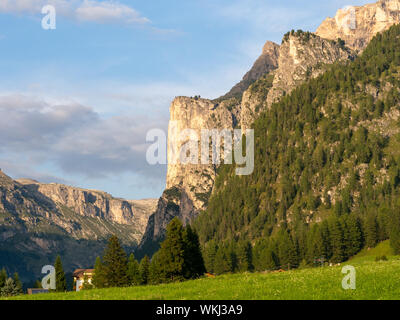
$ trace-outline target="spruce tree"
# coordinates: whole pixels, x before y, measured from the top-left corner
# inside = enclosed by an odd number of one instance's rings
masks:
[[[346,254],[348,258],[349,258],[353,256],[359,252],[362,248],[362,233],[360,221],[355,217],[355,216],[351,215],[347,217],[346,224]]]
[[[160,259],[163,266],[166,281],[171,282],[176,281],[180,281],[184,279],[185,255],[185,240],[184,229],[181,222],[178,218],[174,218],[168,225],[166,235],[166,239],[161,243],[160,254]]]
[[[183,274],[186,279],[192,279],[197,278],[201,276],[205,273],[206,269],[205,269],[203,257],[201,251],[199,240],[197,233],[192,229],[189,224],[184,231],[184,259]]]
[[[278,263],[279,263],[275,252],[273,251],[272,246],[268,246],[263,252],[261,255],[261,260],[262,258],[264,270],[271,270],[269,271],[275,270],[277,269]]]
[[[18,273],[16,273],[18,272],[14,273],[14,280],[13,278],[16,288],[16,292],[19,296],[19,294],[23,294],[23,286],[21,281],[20,280]]]
[[[146,255],[141,261],[139,267],[140,281],[142,285],[148,284],[149,278],[150,260],[148,256]]]
[[[375,215],[371,214],[367,217],[367,218],[365,222],[365,228],[364,226],[365,232],[365,243],[368,248],[372,248],[376,246],[378,239],[378,228],[377,221]]]
[[[96,260],[94,268],[94,272],[93,276],[92,283],[96,288],[104,288],[108,285],[104,267],[100,257],[97,257]]]
[[[66,282],[65,274],[63,268],[60,255],[59,257],[58,255],[55,262],[56,282],[56,291],[59,292],[65,292],[67,287]]]
[[[128,285],[127,266],[127,257],[125,252],[121,245],[120,241],[117,236],[112,235],[109,240],[103,256],[104,273],[107,280],[107,287],[122,287]]]
[[[238,269],[241,272],[250,271],[253,269],[252,262],[252,257],[251,244],[247,241],[241,241],[238,243],[237,254],[236,253]]]
[[[215,258],[218,248],[218,247],[215,241],[213,240],[206,244],[204,249],[203,252],[204,261],[206,269],[208,272],[212,273],[216,272],[214,270]]]
[[[140,285],[141,281],[139,269],[139,264],[135,258],[133,253],[129,256],[128,265],[127,274],[129,281],[129,285],[134,286]]]
[[[284,230],[282,230],[279,237],[278,238],[278,247],[280,267],[283,269],[287,269],[296,268],[299,264],[299,257],[295,246],[288,232]]]
[[[0,290],[3,286],[4,287],[6,281],[8,277],[7,272],[5,268],[3,268],[0,272]]]
[[[331,242],[332,252],[332,256],[331,258],[332,262],[336,263],[343,262],[345,259],[345,247],[343,230],[340,222],[338,218],[334,217],[331,222],[329,231]]]
[[[163,270],[159,257],[159,252],[156,252],[153,256],[150,263],[149,270],[148,283],[151,284],[157,284],[165,282],[165,277],[163,274]]]
[[[226,250],[221,246],[220,246],[217,251],[216,256],[215,254],[214,268],[214,272],[218,275],[226,273],[231,272],[231,268],[228,263],[228,258],[226,254]]]
[[[8,297],[18,295],[18,289],[15,284],[14,280],[12,278],[8,278],[5,282],[4,286],[0,289],[1,296]]]
[[[390,244],[394,251],[396,255],[400,254],[400,212],[399,208],[396,208],[392,214],[390,228],[389,236],[390,238]]]

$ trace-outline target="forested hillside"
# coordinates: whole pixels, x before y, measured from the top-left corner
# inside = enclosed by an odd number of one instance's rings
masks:
[[[207,210],[201,214],[194,224],[204,248],[204,257],[207,269],[217,273],[255,268],[257,270],[298,267],[301,263],[311,265],[319,261],[342,262],[365,247],[374,247],[378,242],[389,238],[397,251],[400,229],[400,26],[394,26],[389,30],[376,36],[361,55],[353,61],[331,66],[323,75],[302,85],[276,103],[255,121],[255,170],[251,176],[236,176],[233,165],[221,166]],[[256,83],[252,87],[263,90],[262,85]]]

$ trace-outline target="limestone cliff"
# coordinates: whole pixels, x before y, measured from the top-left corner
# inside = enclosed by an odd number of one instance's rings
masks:
[[[379,32],[386,30],[391,26],[400,22],[400,0],[382,0],[375,3],[357,7],[349,7],[338,10],[335,18],[327,18],[317,29],[316,34],[323,38],[334,40],[340,38],[346,42],[346,45],[355,50],[362,51],[373,37]]]
[[[22,179],[15,181],[0,170],[0,265],[5,265],[19,271],[23,278],[30,280],[32,276],[40,276],[41,266],[54,262],[55,255],[60,254],[68,271],[77,267],[88,267],[92,266],[97,255],[101,254],[104,248],[106,239],[112,234],[116,234],[122,241],[124,245],[133,250],[141,240],[150,214],[155,210],[156,200],[129,201],[115,198],[105,192],[88,190],[57,184],[42,184],[32,180]]]

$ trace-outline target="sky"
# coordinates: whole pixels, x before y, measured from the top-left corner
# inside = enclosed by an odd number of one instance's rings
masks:
[[[189,96],[200,95],[207,98],[215,98],[225,93],[244,76],[260,54],[264,43],[268,40],[280,43],[283,35],[292,28],[314,31],[325,18],[334,16],[337,10],[348,5],[363,5],[374,0],[321,1],[317,0],[282,0],[278,1],[254,0],[130,0],[109,1],[91,0],[0,0],[0,168],[13,178],[31,178],[45,183],[56,182],[84,188],[101,190],[125,199],[158,198],[165,187],[166,165],[148,165],[145,158],[147,148],[146,133],[155,128],[167,130],[170,104],[175,96]],[[46,30],[42,28],[42,7],[51,4],[56,10],[56,29]]]

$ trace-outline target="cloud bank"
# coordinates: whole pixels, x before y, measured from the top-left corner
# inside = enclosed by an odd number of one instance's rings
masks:
[[[113,0],[102,1],[94,0],[0,0],[0,13],[23,14],[40,14],[43,6],[48,5],[53,5],[56,9],[57,14],[75,20],[85,22],[109,23],[138,24],[145,24],[150,22],[149,18],[144,17],[132,7]]]
[[[50,103],[42,99],[20,94],[0,95],[0,152],[4,166],[11,167],[7,164],[7,159],[21,159],[22,154],[25,162],[18,165],[32,168],[46,164],[60,169],[67,174],[76,174],[96,179],[123,173],[132,173],[163,181],[165,168],[147,165],[145,154],[147,149],[146,136],[147,131],[154,128],[160,128],[166,130],[164,121],[135,116],[127,114],[113,117],[103,117],[91,108],[75,103],[58,104]]]

